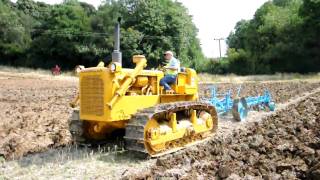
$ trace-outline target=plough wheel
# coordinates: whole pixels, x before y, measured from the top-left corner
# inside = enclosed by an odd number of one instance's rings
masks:
[[[236,121],[240,121],[239,122],[244,120],[247,116],[248,112],[248,106],[246,101],[243,97],[239,99],[235,99],[233,103],[232,113],[233,117]]]
[[[270,111],[274,111],[275,109],[275,103],[273,102],[269,102],[267,105]]]

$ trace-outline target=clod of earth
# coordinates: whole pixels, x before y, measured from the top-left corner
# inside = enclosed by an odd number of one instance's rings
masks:
[[[195,148],[187,149],[182,152],[173,154],[169,157],[161,159],[161,163],[155,164],[151,169],[150,173],[145,176],[153,178],[170,177],[176,177],[169,173],[173,169],[183,169],[186,165],[181,157],[188,159],[196,159],[196,163],[191,163],[191,167],[182,174],[179,174],[179,178],[203,177],[205,179],[237,179],[241,178],[248,179],[315,179],[320,179],[320,112],[320,91],[307,98],[289,106],[276,114],[265,119],[257,123],[253,123],[233,133],[229,139],[218,135],[205,144],[199,145]],[[125,179],[131,177],[127,176]]]
[[[205,144],[201,144],[158,159],[155,165],[142,173],[138,174],[123,173],[124,178],[156,178],[161,177],[185,179],[207,179],[218,178],[235,179],[239,178],[256,179],[277,179],[281,178],[286,179],[296,178],[311,179],[320,179],[320,101],[320,94],[317,93],[271,116],[264,118],[259,122],[247,125],[239,130],[233,130],[230,136],[223,133],[229,130],[228,124],[219,127],[220,132]],[[35,78],[25,78],[17,76],[10,76],[10,78],[2,78],[0,73],[0,162],[4,159],[16,159],[31,153],[45,151],[50,148],[60,147],[70,144],[70,135],[68,129],[68,120],[72,110],[67,106],[77,92],[77,81],[58,80]],[[262,94],[265,88],[269,89],[276,103],[283,103],[294,97],[300,96],[305,93],[320,87],[320,82],[293,81],[289,82],[245,83],[242,90],[242,96],[253,96]],[[236,89],[238,84],[219,84],[219,91],[224,92],[230,88]],[[200,91],[200,97],[204,96],[204,90],[210,85],[202,85]]]

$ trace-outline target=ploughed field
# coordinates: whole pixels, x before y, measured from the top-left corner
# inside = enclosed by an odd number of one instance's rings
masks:
[[[284,104],[290,99],[294,99],[302,96],[306,97],[269,116],[262,117],[262,121],[249,124],[237,130],[238,122],[226,122],[222,119],[219,119],[218,133],[210,141],[158,159],[156,164],[152,165],[150,170],[143,173],[134,173],[124,177],[163,177],[186,178],[210,178],[215,177],[226,178],[250,176],[274,178],[281,177],[293,177],[304,178],[316,176],[320,167],[319,161],[320,151],[320,114],[320,93],[307,94],[320,88],[320,81],[279,81],[275,82],[251,82],[242,84],[241,96],[251,96],[262,95],[266,88],[270,91],[275,102],[279,104]],[[41,152],[70,144],[71,140],[68,130],[68,119],[72,111],[68,104],[76,94],[78,83],[75,78],[64,78],[44,76],[26,76],[19,74],[0,73],[0,156],[8,160],[17,159],[28,154]],[[241,84],[221,83],[216,84],[219,93],[224,92],[231,88],[236,92],[236,88]],[[201,98],[208,96],[206,90],[212,85],[203,83],[200,87],[199,93]]]
[[[15,74],[0,74],[0,155],[4,156],[7,159],[16,159],[29,153],[43,151],[50,147],[55,147],[65,145],[70,143],[70,135],[68,131],[68,120],[69,116],[72,111],[68,106],[68,104],[72,99],[77,90],[77,82],[68,80],[59,80],[48,77],[38,77],[34,76],[24,77],[23,75]]]
[[[162,158],[157,159],[157,162],[147,171],[129,175],[124,177],[123,179],[194,179],[272,179],[312,179],[316,180],[320,179],[320,91],[303,98],[295,101],[281,110],[256,122],[248,123],[244,127],[236,128],[229,134],[219,134],[205,143],[198,145]]]

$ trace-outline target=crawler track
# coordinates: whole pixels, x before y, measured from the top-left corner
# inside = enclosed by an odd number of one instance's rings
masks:
[[[71,134],[72,140],[74,143],[79,144],[83,144],[85,141],[83,127],[83,121],[80,121],[79,116],[79,110],[74,110],[70,119],[69,124],[69,129]]]
[[[217,128],[218,122],[217,115],[216,111],[214,107],[206,103],[200,102],[177,102],[173,103],[161,104],[154,107],[144,109],[138,112],[129,122],[126,128],[126,134],[124,138],[125,139],[126,149],[136,152],[141,153],[147,156],[155,157],[170,153],[182,149],[188,145],[193,144],[204,139],[215,132]],[[148,151],[148,145],[145,139],[145,127],[149,120],[153,118],[158,119],[161,117],[167,117],[168,114],[186,110],[191,110],[189,109],[205,111],[209,113],[213,120],[213,129],[209,132],[198,134],[187,135],[180,139],[170,141],[166,143],[166,150],[155,154],[150,154],[150,151]]]

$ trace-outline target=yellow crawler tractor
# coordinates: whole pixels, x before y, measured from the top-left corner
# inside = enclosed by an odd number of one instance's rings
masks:
[[[164,75],[163,71],[153,70],[143,70],[147,65],[147,61],[145,57],[141,55],[133,56],[133,61],[136,66],[134,69],[126,69],[121,67],[121,61],[119,23],[116,24],[115,31],[115,48],[112,54],[112,63],[107,67],[98,67],[86,68],[80,71],[79,76],[79,94],[77,100],[71,103],[74,105],[78,102],[79,108],[75,109],[69,123],[69,128],[75,143],[89,143],[99,140],[105,140],[112,137],[113,133],[123,130],[124,134],[125,147],[127,150],[141,152],[152,156],[156,156],[175,151],[189,145],[200,141],[207,137],[215,131],[217,127],[217,114],[213,105],[198,101],[198,86],[197,73],[192,69],[188,68],[178,74],[176,83],[171,86],[175,92],[174,94],[166,94],[163,88],[159,84],[160,80]]]

